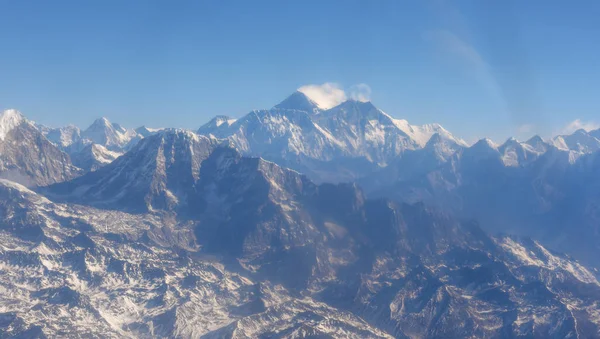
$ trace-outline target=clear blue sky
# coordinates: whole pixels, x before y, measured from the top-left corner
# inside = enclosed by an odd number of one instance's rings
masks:
[[[370,85],[372,103],[396,117],[404,118],[415,124],[438,122],[454,133],[467,139],[490,136],[497,140],[512,135],[523,137],[536,133],[550,135],[577,118],[589,127],[600,121],[600,1],[594,1],[417,1],[379,0],[357,1],[58,1],[0,0],[0,108],[17,108],[31,119],[53,126],[71,123],[84,127],[101,115],[132,128],[140,125],[196,128],[217,113],[238,117],[253,109],[270,107],[303,85],[334,82],[345,88],[360,83]]]

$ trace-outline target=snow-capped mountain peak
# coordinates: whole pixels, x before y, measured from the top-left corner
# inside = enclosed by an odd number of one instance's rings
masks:
[[[236,120],[223,116],[217,116],[198,129],[199,134],[230,140],[246,155],[260,156],[275,161],[280,161],[287,166],[308,174],[316,181],[340,181],[351,180],[376,167],[385,166],[396,157],[407,151],[423,148],[434,134],[439,134],[442,138],[462,147],[467,146],[464,141],[454,136],[438,124],[429,124],[421,126],[410,125],[406,120],[396,119],[379,109],[371,102],[348,100],[326,110],[319,110],[315,102],[302,92],[297,92],[269,110],[255,110]],[[311,175],[315,161],[323,164],[320,169]],[[350,163],[359,165],[354,168],[348,168]]]
[[[382,114],[386,115],[382,111],[377,109],[371,102],[363,102],[351,99],[345,101],[334,107],[328,110],[329,115],[344,113],[344,116],[348,118],[358,119],[365,118],[375,118]]]
[[[477,159],[496,158],[500,153],[498,146],[491,140],[487,138],[483,138],[464,150],[463,155],[468,157],[472,159]]]
[[[440,133],[435,132],[429,139],[423,149],[432,152],[440,160],[444,161],[451,157],[454,153],[461,149],[465,147],[463,144],[459,143],[453,138],[448,138]]]
[[[591,134],[582,129],[580,129],[569,135],[560,135],[555,137],[550,140],[550,143],[559,149],[573,151],[581,154],[588,153],[600,150],[600,140],[593,135],[593,130]]]
[[[408,124],[410,123],[404,119],[395,119],[388,115],[393,122],[395,126],[412,138],[416,143],[423,148],[434,134],[438,134],[442,138],[450,140],[463,147],[467,147],[468,145],[465,141],[454,136],[440,125],[436,123],[421,125],[422,126]]]
[[[0,140],[4,140],[9,132],[17,126],[26,120],[20,112],[14,109],[8,109],[3,112],[0,116]]]
[[[208,135],[212,134],[219,137],[222,132],[228,129],[231,125],[237,121],[237,120],[228,116],[224,115],[217,115],[208,122],[200,127],[198,130],[198,133],[204,135]]]
[[[81,134],[82,139],[87,139],[93,143],[103,145],[109,150],[120,151],[131,141],[139,135],[133,130],[129,130],[116,123],[111,123],[107,118],[103,117],[96,120],[84,131]]]
[[[50,129],[47,131],[46,136],[49,140],[60,147],[65,148],[70,146],[81,139],[81,130],[74,125],[68,125],[63,127]]]
[[[93,121],[93,123],[85,130],[88,131],[98,130],[105,129],[113,129],[114,127],[112,123],[106,117],[102,117]]]
[[[531,143],[527,142],[521,142],[511,136],[505,143],[498,147],[498,150],[501,154],[503,163],[507,166],[519,166],[527,164],[536,159],[547,150],[548,145],[534,137],[535,138],[530,139]]]
[[[527,144],[537,151],[540,152],[545,152],[545,151],[549,145],[538,135],[536,135],[528,139],[525,143]]]
[[[117,123],[113,123],[109,121],[107,117],[102,117],[100,118],[95,120],[92,124],[86,131],[95,131],[95,130],[99,131],[104,129],[105,130],[113,130],[116,132],[120,133],[124,133],[128,132],[128,130]]]
[[[228,126],[229,126],[235,122],[237,120],[228,116],[218,116],[215,120],[215,124],[218,128],[219,127],[224,124],[225,124]]]
[[[505,147],[505,146],[518,144],[522,143],[520,141],[513,137],[509,137],[505,142],[505,143],[497,147],[501,148]]]
[[[160,128],[151,128],[144,126],[142,126],[135,129],[135,132],[142,137],[147,137],[160,131],[164,129]]]
[[[498,145],[490,139],[489,138],[485,138],[481,139],[472,146],[474,147],[477,145],[481,145],[477,147],[482,147],[496,149],[498,148]]]
[[[299,91],[296,91],[284,100],[275,106],[273,108],[284,109],[289,109],[305,111],[311,113],[317,113],[321,110],[316,102],[312,100],[305,94]]]

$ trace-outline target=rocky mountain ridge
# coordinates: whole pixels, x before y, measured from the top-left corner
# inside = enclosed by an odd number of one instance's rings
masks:
[[[410,205],[384,200],[368,200],[355,184],[315,184],[301,174],[258,158],[247,158],[233,148],[184,131],[169,130],[145,139],[130,152],[132,159],[150,159],[148,175],[131,174],[140,170],[122,157],[99,170],[49,189],[61,189],[68,185],[84,187],[91,176],[101,176],[93,182],[104,183],[118,182],[118,178],[153,178],[114,190],[103,184],[74,192],[92,200],[78,199],[79,204],[54,202],[15,183],[0,181],[0,217],[2,221],[2,283],[7,294],[0,293],[6,335],[59,335],[70,332],[88,336],[141,337],[307,337],[314,336],[353,337],[500,337],[523,336],[559,337],[596,336],[600,328],[599,311],[600,284],[594,272],[567,256],[551,252],[534,240],[507,236],[489,237],[475,223],[456,220],[447,214],[420,204]],[[178,193],[173,204],[150,204],[146,210],[119,211],[162,196],[180,184],[188,188],[189,180],[194,182],[193,204]],[[170,177],[168,167],[155,166],[172,156],[171,168],[187,169],[190,176]],[[188,151],[198,143],[206,152]],[[156,194],[150,200],[145,192]],[[119,201],[113,206],[105,201]]]

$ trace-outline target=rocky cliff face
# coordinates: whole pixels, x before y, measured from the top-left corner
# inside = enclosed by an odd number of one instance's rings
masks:
[[[173,211],[193,203],[195,198],[196,183],[199,179],[200,164],[210,153],[214,145],[210,139],[182,130],[167,130],[142,140],[129,152],[96,171],[88,173],[72,181],[52,186],[48,191],[63,199],[91,204],[95,206],[138,212],[147,212],[155,210]]]
[[[80,170],[71,163],[70,157],[46,139],[33,124],[24,118],[19,112],[12,110],[7,110],[0,115],[0,177],[12,180],[28,186],[43,186],[67,180],[80,174]]]

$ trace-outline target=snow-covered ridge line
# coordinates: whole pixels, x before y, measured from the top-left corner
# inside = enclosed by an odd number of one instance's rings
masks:
[[[577,131],[568,136],[559,136],[546,140],[535,136],[524,143],[512,138],[501,144],[497,144],[488,139],[483,139],[471,145],[455,136],[438,124],[412,125],[404,119],[398,119],[377,108],[370,102],[348,100],[328,109],[321,109],[302,92],[296,92],[270,110],[255,110],[238,119],[225,116],[217,116],[197,130],[198,134],[230,140],[234,146],[246,155],[261,157],[302,172],[315,172],[309,177],[318,181],[351,181],[365,176],[377,169],[386,167],[407,152],[424,149],[435,134],[439,136],[430,147],[437,150],[438,158],[447,160],[452,153],[464,148],[487,149],[491,152],[499,152],[498,156],[507,167],[518,167],[529,163],[553,147],[568,153],[569,163],[574,163],[583,155],[600,149],[600,131]],[[87,171],[101,167],[128,151],[142,139],[165,130],[143,127],[128,129],[103,117],[96,120],[85,131],[71,125],[57,129],[35,125],[47,139],[74,159],[78,166]],[[0,118],[0,140],[4,140],[7,134],[26,119],[16,110],[7,110]],[[364,161],[370,165],[357,165]]]
[[[422,149],[435,133],[441,136],[442,142],[449,141],[463,147],[467,146],[464,141],[453,136],[438,124],[429,124],[421,126],[413,126],[404,120],[396,119],[378,109],[370,102],[348,100],[330,109],[321,109],[303,93],[297,91],[279,104],[268,110],[254,110],[242,117],[235,120],[225,116],[217,116],[198,129],[197,133],[222,139],[228,139],[247,156],[258,156],[302,172],[314,172],[309,177],[318,181],[332,181],[336,182],[354,180],[379,167],[384,167],[406,151]],[[365,163],[357,168],[349,165],[357,163]],[[340,176],[340,165],[344,168]]]

